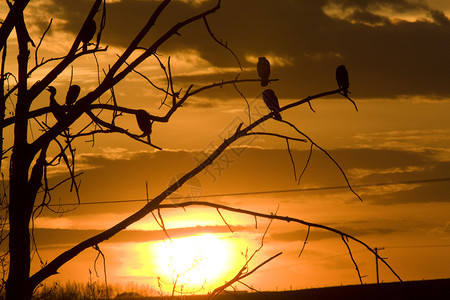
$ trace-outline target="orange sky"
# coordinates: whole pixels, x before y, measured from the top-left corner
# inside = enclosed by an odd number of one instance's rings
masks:
[[[384,1],[380,0],[354,1],[238,1],[224,0],[221,10],[208,19],[217,37],[225,39],[244,65],[241,72],[233,56],[212,41],[200,23],[183,30],[159,51],[164,63],[170,55],[175,87],[184,91],[192,82],[196,87],[233,78],[257,78],[255,65],[258,56],[265,56],[271,61],[273,82],[269,87],[275,90],[282,106],[310,95],[337,88],[333,74],[337,65],[345,64],[350,74],[350,89],[360,111],[343,98],[329,97],[312,102],[314,113],[306,105],[282,112],[283,118],[293,123],[333,156],[346,173],[355,189],[362,198],[362,203],[346,188],[290,192],[286,190],[345,186],[345,181],[336,166],[316,148],[301,183],[297,185],[284,140],[260,136],[239,141],[205,172],[188,182],[176,195],[186,200],[194,199],[293,217],[338,228],[376,247],[384,247],[382,254],[404,280],[414,280],[450,277],[450,201],[450,180],[430,182],[426,180],[450,178],[450,125],[448,121],[450,109],[450,56],[450,4],[445,1]],[[119,135],[110,134],[96,137],[94,146],[83,137],[76,144],[81,183],[81,206],[62,215],[45,210],[36,223],[36,238],[43,260],[48,261],[72,245],[120,221],[145,203],[147,181],[150,197],[157,195],[175,178],[189,171],[242,122],[248,122],[248,106],[232,86],[205,92],[189,99],[168,123],[154,123],[152,142],[164,149],[158,151]],[[358,278],[341,237],[313,229],[304,253],[298,258],[307,227],[278,221],[273,223],[265,239],[265,245],[254,260],[260,262],[281,251],[282,255],[245,281],[256,289],[274,290],[358,283]],[[173,240],[184,250],[188,244],[218,245],[216,249],[226,248],[222,273],[206,279],[205,293],[230,277],[243,262],[242,252],[257,250],[268,221],[258,219],[258,229],[253,218],[224,212],[225,220],[236,230],[232,234],[215,209],[197,208],[163,210],[165,223]],[[150,216],[100,246],[106,256],[109,282],[135,281],[157,286],[157,276],[170,277],[170,267],[158,253],[166,252],[167,238]],[[54,17],[53,26],[42,46],[40,55],[47,57],[59,56],[68,49],[90,1],[66,1],[40,0],[31,2],[26,12],[30,35],[38,41],[50,18]],[[107,25],[102,45],[109,45],[108,52],[98,54],[99,66],[107,68],[146,20],[156,1],[108,1]],[[144,109],[154,115],[163,115],[167,109],[158,107],[163,96],[134,73],[115,89],[119,105]],[[149,43],[174,21],[211,6],[215,1],[173,1],[148,39]],[[86,282],[97,253],[87,249],[48,280],[73,280]],[[97,80],[95,58],[86,55],[73,66],[73,82],[82,86],[82,96],[94,88]],[[250,103],[252,120],[268,113],[261,96],[263,90],[257,82],[238,85]],[[365,282],[376,282],[374,257],[355,244],[351,243]],[[290,142],[297,174],[302,170],[308,156],[309,144]],[[137,69],[164,86],[164,75],[155,60],[150,59]],[[53,203],[75,203],[76,198],[64,184],[52,194]],[[270,119],[258,130],[294,136],[292,129]],[[71,75],[70,69],[52,83],[58,90],[57,98],[61,103]],[[180,279],[189,288],[195,289],[195,272],[202,267],[200,262]],[[119,124],[133,132],[139,132],[133,118],[122,117]],[[54,183],[68,175],[62,167],[49,168]],[[51,63],[32,75],[30,82],[39,81],[50,69]],[[380,278],[385,281],[396,280],[385,267],[380,267]],[[47,105],[48,95],[45,91],[32,108]],[[85,204],[111,201],[144,200],[125,203]],[[13,54],[16,43],[13,37],[7,46]],[[11,54],[8,63],[13,73],[15,55]],[[196,233],[197,237],[186,244],[184,239]],[[30,141],[40,133],[34,126]],[[2,2],[0,19],[5,15]],[[13,141],[10,134],[5,143]]]

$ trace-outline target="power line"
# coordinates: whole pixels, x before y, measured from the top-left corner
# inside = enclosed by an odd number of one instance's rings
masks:
[[[434,245],[419,245],[401,246],[390,246],[384,248],[386,249],[396,249],[413,248],[437,248],[450,247],[450,244],[436,244]]]
[[[211,198],[233,196],[259,195],[264,194],[277,194],[282,193],[301,192],[320,191],[327,190],[346,189],[349,187],[346,185],[342,185],[338,186],[318,187],[295,189],[287,189],[264,191],[241,192],[235,193],[212,194],[208,195],[200,195],[194,197],[196,198]],[[400,184],[407,185],[415,184],[434,183],[439,182],[450,181],[450,177],[445,177],[441,178],[428,179],[404,181],[388,182],[374,183],[370,184],[352,185],[353,188],[361,188],[383,186],[396,185]],[[88,205],[111,204],[127,203],[140,202],[147,202],[149,199],[132,199],[128,200],[104,201],[92,202],[72,203],[52,204],[47,205],[49,206],[71,206]],[[180,196],[178,197],[171,197],[165,198],[168,200],[178,200],[186,198],[185,196]]]

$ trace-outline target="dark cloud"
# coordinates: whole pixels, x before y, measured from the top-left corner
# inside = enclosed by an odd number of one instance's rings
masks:
[[[427,7],[422,1],[394,0],[335,0],[329,0],[328,3],[332,3],[340,5],[344,7],[356,7],[364,9],[367,9],[384,6],[385,7],[389,7],[398,11],[402,12],[420,9],[426,9]]]
[[[349,16],[349,20],[350,19],[363,24],[377,25],[378,26],[390,23],[389,18],[376,14],[366,11],[360,10],[356,10]]]
[[[291,1],[231,0],[223,2],[221,10],[209,17],[210,26],[218,38],[226,40],[239,56],[245,68],[254,66],[245,61],[246,55],[259,56],[269,54],[292,58],[293,66],[273,66],[273,76],[281,79],[277,87],[286,91],[288,97],[293,97],[299,92],[293,89],[312,91],[334,88],[334,68],[344,62],[350,71],[351,89],[355,97],[395,97],[401,95],[422,95],[432,97],[450,97],[450,87],[447,80],[450,76],[450,46],[448,18],[442,11],[429,9],[420,1],[334,1],[341,6],[358,8],[349,19],[336,19],[325,14],[324,9],[332,1]],[[155,1],[128,0],[108,4],[108,24],[104,34],[105,42],[119,46],[126,46],[151,14],[156,5]],[[227,51],[213,42],[201,22],[180,31],[181,35],[173,38],[160,50],[165,51],[179,51],[186,48],[198,50],[203,58],[220,67],[237,67],[234,59]],[[214,1],[207,1],[198,7],[179,1],[173,1],[156,25],[145,44],[150,43],[177,21],[192,15],[212,5]],[[74,32],[80,28],[83,14],[88,10],[87,1],[65,1],[57,4],[59,12],[67,19],[66,30]],[[402,21],[388,22],[386,16],[377,15],[369,9],[385,5],[398,12],[428,11],[435,22],[423,19],[413,22]],[[241,74],[243,76],[256,77],[255,72]]]
[[[446,26],[450,25],[450,21],[448,17],[441,11],[435,10],[430,10],[430,14],[433,19],[435,22],[436,23],[440,25],[444,25]]]

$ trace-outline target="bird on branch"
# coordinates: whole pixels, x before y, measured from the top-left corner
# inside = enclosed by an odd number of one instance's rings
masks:
[[[270,72],[270,64],[266,57],[259,57],[257,65],[257,70],[258,74],[261,79],[261,86],[264,87],[268,85]]]
[[[96,24],[94,20],[92,19],[91,19],[86,22],[81,30],[80,34],[81,40],[83,44],[83,52],[85,52],[87,51],[87,47],[89,44],[90,40],[94,37],[96,30]]]
[[[53,115],[57,120],[57,121],[61,121],[63,118],[65,114],[65,109],[57,102],[55,98],[56,92],[57,92],[55,87],[51,86],[49,86],[45,89],[48,90],[50,93],[50,108]]]
[[[70,105],[74,104],[78,97],[80,93],[80,86],[76,85],[71,85],[68,90],[66,97],[66,105],[70,106]]]
[[[268,108],[272,111],[275,119],[280,121],[283,119],[282,118],[279,112],[280,108],[277,96],[276,96],[274,91],[271,89],[267,89],[263,91],[263,99]]]
[[[148,136],[147,137],[148,143],[150,143],[150,135],[152,131],[152,124],[150,116],[145,110],[140,109],[135,113],[138,126],[143,133],[140,137]]]
[[[336,80],[339,87],[339,88],[343,90],[343,95],[346,97],[348,97],[349,80],[348,72],[345,66],[343,65],[339,65],[336,69]]]

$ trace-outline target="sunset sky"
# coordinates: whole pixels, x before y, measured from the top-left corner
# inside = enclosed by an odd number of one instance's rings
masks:
[[[165,203],[199,200],[295,218],[336,228],[354,236],[373,247],[384,248],[380,253],[404,280],[450,278],[450,1],[442,0],[297,0],[223,0],[219,11],[207,18],[216,37],[227,42],[242,64],[242,72],[232,54],[212,40],[202,21],[185,28],[157,51],[163,63],[170,57],[175,90],[185,91],[191,83],[196,87],[233,79],[257,79],[256,64],[259,56],[266,56],[271,63],[271,78],[278,79],[268,85],[276,92],[282,106],[315,94],[336,89],[335,68],[343,63],[349,71],[351,96],[359,110],[343,97],[333,96],[311,101],[314,112],[306,104],[283,112],[282,117],[293,124],[329,153],[341,166],[363,202],[352,194],[338,168],[323,152],[314,147],[310,163],[298,186],[284,139],[267,136],[254,136],[238,141],[209,168],[190,181]],[[233,86],[229,85],[192,96],[173,116],[169,123],[154,123],[152,142],[164,150],[160,151],[118,134],[97,135],[93,144],[90,137],[80,138],[76,144],[81,184],[81,205],[64,214],[45,210],[35,223],[35,235],[42,259],[47,262],[77,243],[113,225],[146,204],[146,181],[150,199],[161,192],[178,177],[190,171],[242,123],[248,124],[248,106]],[[170,284],[176,274],[189,291],[206,282],[204,293],[232,278],[245,261],[244,253],[252,254],[259,246],[269,221],[253,217],[220,211],[235,233],[229,229],[215,209],[202,207],[161,210],[171,243],[151,215],[99,246],[106,257],[108,282],[136,282],[158,287],[157,276],[165,281],[164,289],[170,290]],[[251,267],[278,253],[282,254],[243,282],[259,290],[277,290],[359,283],[358,277],[341,237],[313,228],[304,251],[298,258],[308,227],[274,220]],[[90,8],[88,0],[71,1],[35,0],[25,9],[26,21],[32,38],[38,42],[52,17],[53,24],[40,49],[39,57],[60,57],[69,49]],[[107,69],[132,39],[160,1],[146,0],[109,0],[107,4],[107,19],[101,47],[108,45],[108,51],[96,54],[101,69]],[[115,87],[118,105],[147,110],[150,114],[163,116],[168,108],[159,108],[163,95],[135,73]],[[147,46],[175,23],[215,5],[213,0],[184,0],[171,3],[146,40]],[[87,281],[97,255],[96,250],[88,249],[60,269],[60,273],[46,281]],[[98,77],[94,56],[84,56],[73,65],[73,83],[81,85],[81,97],[96,87]],[[237,84],[249,103],[252,121],[268,113],[261,96],[263,89],[258,82]],[[375,257],[351,241],[353,253],[366,283],[376,282]],[[307,160],[311,144],[291,141],[290,145],[298,176]],[[151,58],[137,69],[161,86],[165,86],[165,77],[156,60]],[[302,138],[288,126],[269,119],[257,130]],[[52,193],[52,205],[78,202],[69,185],[63,185]],[[70,67],[52,84],[59,91],[55,98],[62,103],[71,75]],[[8,44],[10,71],[14,73],[17,43],[13,37]],[[60,166],[49,169],[53,184],[67,177],[65,168]],[[122,117],[120,124],[134,133],[140,133],[133,117]],[[48,64],[32,74],[31,83],[40,80],[54,65]],[[380,281],[396,281],[386,267],[380,265]],[[49,93],[43,92],[34,105],[34,109],[48,104]],[[36,125],[31,126],[30,141],[40,134]],[[0,21],[7,13],[3,1],[0,5]],[[99,280],[103,280],[103,265],[98,262]],[[6,143],[13,140],[10,127]],[[35,271],[40,260],[34,255]],[[55,210],[75,208],[67,205]]]

